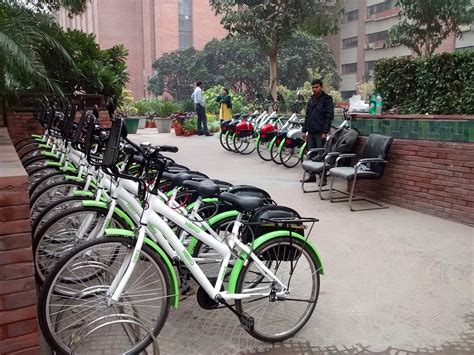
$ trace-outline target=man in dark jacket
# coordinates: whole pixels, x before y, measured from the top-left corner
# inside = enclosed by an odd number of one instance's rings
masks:
[[[307,105],[305,121],[302,130],[302,138],[307,140],[307,149],[309,150],[313,148],[323,148],[328,134],[330,130],[331,124],[334,117],[334,106],[332,97],[322,90],[323,84],[321,80],[316,79],[311,82],[313,95],[311,97]],[[316,182],[316,175],[309,175],[305,182]]]

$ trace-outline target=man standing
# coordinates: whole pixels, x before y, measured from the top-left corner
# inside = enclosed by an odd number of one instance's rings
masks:
[[[311,82],[313,95],[312,95],[307,105],[305,121],[302,130],[302,138],[306,139],[308,151],[313,148],[323,148],[328,134],[330,130],[331,124],[334,117],[334,106],[332,97],[322,90],[323,84],[321,80],[316,79]],[[309,175],[305,182],[316,182],[316,175]],[[325,180],[323,176],[323,184],[325,184]]]
[[[197,134],[200,135],[212,136],[213,134],[208,131],[207,123],[207,119],[205,109],[205,103],[201,87],[202,85],[202,81],[197,81],[195,89],[191,96],[191,98],[194,102],[197,114]]]

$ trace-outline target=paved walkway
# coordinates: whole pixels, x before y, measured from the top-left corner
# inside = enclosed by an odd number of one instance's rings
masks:
[[[301,176],[301,168],[287,169],[270,162],[263,162],[255,152],[248,157],[225,151],[220,145],[217,137],[177,137],[172,134],[158,134],[152,129],[146,129],[133,136],[133,140],[176,145],[181,149],[174,157],[176,161],[216,178],[238,184],[251,184],[266,189],[278,203],[296,209],[303,216],[314,216],[320,219],[310,238],[321,254],[326,272],[321,281],[321,292],[316,310],[308,324],[292,339],[282,344],[267,344],[251,338],[240,326],[236,318],[227,310],[206,311],[199,307],[193,295],[182,301],[179,309],[170,311],[170,316],[159,338],[161,354],[189,353],[208,354],[262,353],[275,354],[302,354],[337,353],[346,354],[373,353],[402,354],[409,353],[474,354],[473,253],[474,228],[394,206],[384,210],[351,213],[346,205],[320,201],[316,194],[303,194],[298,181]]]

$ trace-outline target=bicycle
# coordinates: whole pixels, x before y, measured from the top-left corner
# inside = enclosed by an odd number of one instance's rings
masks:
[[[233,206],[239,212],[230,234],[223,240],[218,240],[203,230],[193,221],[170,208],[158,198],[156,186],[147,190],[143,173],[138,178],[116,168],[122,121],[118,120],[113,123],[102,164],[105,169],[121,180],[136,182],[139,186],[138,196],[143,207],[137,231],[105,229],[108,237],[92,240],[73,250],[58,263],[45,282],[39,303],[40,323],[45,338],[59,353],[75,350],[95,333],[99,332],[102,338],[121,332],[132,343],[120,352],[137,353],[146,348],[159,333],[165,322],[171,305],[178,307],[177,277],[172,265],[188,270],[200,286],[198,293],[199,304],[210,309],[225,306],[235,314],[246,331],[256,338],[265,341],[280,341],[292,336],[306,324],[315,308],[319,293],[319,275],[323,273],[322,265],[316,250],[308,240],[312,227],[306,236],[292,231],[293,227],[307,222],[314,224],[316,219],[293,218],[289,219],[267,218],[266,224],[287,227],[257,237],[251,244],[246,245],[239,239],[243,215],[259,208],[263,202],[258,198],[236,196],[227,192],[220,193],[219,198]],[[217,279],[209,279],[161,215],[217,252],[222,260]],[[135,146],[137,155],[141,156],[141,171],[153,165],[157,171],[155,180],[160,181],[166,159],[153,154],[147,157]],[[191,183],[202,198],[220,190],[217,185],[205,181]],[[237,258],[231,269],[228,283],[223,283],[233,254]],[[278,309],[287,303],[291,303],[291,313],[282,316]],[[146,237],[147,232],[153,233],[154,239]],[[285,268],[289,277],[280,276]],[[236,304],[232,306],[227,302],[233,300]]]

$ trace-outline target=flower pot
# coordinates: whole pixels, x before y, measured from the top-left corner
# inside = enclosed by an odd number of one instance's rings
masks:
[[[129,134],[136,134],[137,132],[140,119],[138,118],[127,117],[124,121],[126,127]]]
[[[169,117],[160,117],[155,120],[156,126],[158,130],[159,133],[169,133],[171,129],[171,125],[172,119]]]
[[[140,116],[139,119],[140,119],[139,122],[138,129],[144,129],[146,124],[146,117],[144,116]]]
[[[183,129],[181,125],[176,125],[174,129],[176,136],[182,136],[183,134]]]

